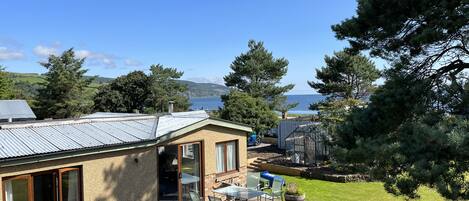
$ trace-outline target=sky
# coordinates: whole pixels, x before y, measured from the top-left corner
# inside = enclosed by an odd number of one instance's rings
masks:
[[[86,57],[85,67],[89,70],[87,75],[97,75],[105,77],[116,77],[135,70],[147,70],[151,64],[161,64],[167,67],[174,67],[184,72],[183,79],[199,82],[223,83],[223,77],[230,72],[229,66],[236,56],[248,50],[247,43],[250,39],[263,41],[265,46],[276,58],[285,57],[289,62],[288,73],[282,80],[282,84],[295,84],[295,88],[288,94],[310,94],[315,92],[307,85],[307,80],[314,80],[315,69],[324,65],[324,55],[338,51],[347,46],[347,42],[337,40],[330,27],[355,14],[356,4],[355,0],[336,0],[324,1],[302,0],[283,1],[277,0],[238,0],[234,1],[206,0],[155,0],[149,1],[99,0],[66,1],[58,0],[31,1],[21,0],[4,0],[0,5],[1,14],[0,27],[0,64],[13,72],[43,73],[47,70],[39,64],[51,54],[57,55],[69,48],[74,48],[78,57]]]

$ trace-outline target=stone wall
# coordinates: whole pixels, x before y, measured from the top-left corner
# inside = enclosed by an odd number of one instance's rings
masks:
[[[208,196],[214,196],[219,197],[225,199],[225,198],[220,195],[216,194],[213,193],[213,190],[218,187],[223,183],[227,183],[236,184],[241,186],[245,186],[246,184],[247,168],[248,167],[244,166],[239,168],[239,171],[222,174],[209,174],[205,176],[204,181],[205,200],[208,200]]]

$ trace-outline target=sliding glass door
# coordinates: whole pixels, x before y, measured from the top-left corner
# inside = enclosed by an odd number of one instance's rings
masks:
[[[185,144],[179,145],[179,151],[180,171],[179,175],[180,181],[180,187],[181,191],[180,196],[180,200],[192,200],[191,197],[202,197],[201,180],[201,164],[200,143],[191,143],[189,144]]]
[[[197,142],[198,143],[191,143],[158,147],[158,169],[159,195],[158,197],[160,201],[179,200],[192,200],[191,197],[201,197],[202,195],[201,158],[201,144]]]
[[[56,172],[47,172],[43,173],[35,174],[31,177],[33,177],[33,192],[34,201],[53,201],[57,200],[56,191],[54,187],[56,182]]]
[[[66,168],[68,169],[64,169],[60,170],[60,177],[59,181],[61,185],[60,186],[60,195],[61,201],[80,201],[80,182],[79,173],[80,173],[78,168]]]

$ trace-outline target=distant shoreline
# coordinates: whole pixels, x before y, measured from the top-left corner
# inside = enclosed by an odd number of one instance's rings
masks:
[[[312,96],[310,95],[317,96],[315,95],[319,96],[323,96],[320,94],[315,93],[313,94],[289,94],[284,96]],[[194,99],[207,98],[218,98],[221,96],[200,96],[198,97],[190,97],[190,99]]]
[[[298,103],[298,106],[289,110],[289,114],[295,114],[304,115],[317,114],[317,112],[309,109],[310,104],[319,102],[325,99],[326,97],[319,94],[299,94],[297,95],[286,95],[288,103]],[[192,105],[190,109],[195,110],[217,110],[223,106],[220,96],[213,96],[211,97],[199,97],[189,98]]]

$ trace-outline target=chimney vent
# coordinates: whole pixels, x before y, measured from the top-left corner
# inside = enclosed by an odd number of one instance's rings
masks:
[[[168,113],[173,113],[174,109],[174,101],[169,101],[168,104]]]

